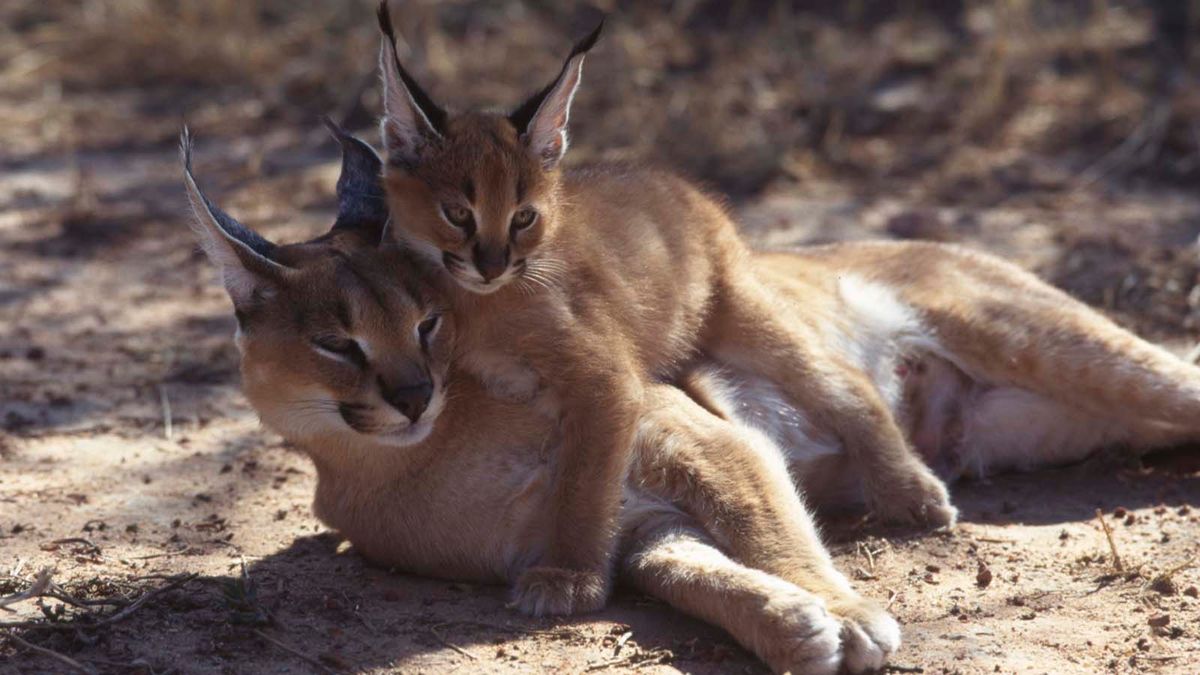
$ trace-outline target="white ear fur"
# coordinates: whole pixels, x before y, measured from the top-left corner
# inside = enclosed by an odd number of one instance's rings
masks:
[[[400,74],[394,45],[386,35],[381,44],[380,65],[383,88],[384,115],[381,121],[381,137],[390,159],[399,159],[402,163],[411,165],[416,163],[424,146],[431,140],[441,137],[433,124],[421,109]]]
[[[223,282],[236,308],[244,306],[253,300],[257,291],[260,295],[271,291],[270,280],[281,276],[287,268],[260,254],[228,232],[221,224],[222,217],[236,223],[223,214],[214,213],[214,208],[206,199],[196,183],[190,169],[190,140],[185,129],[183,144],[185,168],[184,175],[186,188],[193,215],[189,225],[199,238],[203,249],[221,272]]]
[[[531,119],[523,138],[530,151],[543,162],[543,166],[548,169],[553,168],[563,157],[569,144],[569,139],[567,130],[571,105],[582,78],[582,69],[586,53],[580,53],[571,58],[565,66],[561,77],[544,99]]]

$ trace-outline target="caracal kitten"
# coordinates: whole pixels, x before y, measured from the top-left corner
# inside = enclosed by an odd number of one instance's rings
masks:
[[[760,420],[792,455],[839,450],[837,468],[811,483],[815,491],[852,478],[864,491],[868,505],[885,517],[948,523],[955,517],[942,485],[911,452],[912,447],[950,477],[1077,460],[1099,447],[1118,444],[1142,450],[1200,438],[1200,370],[1123,330],[1095,311],[1011,264],[960,248],[925,244],[876,243],[811,249],[801,254],[749,254],[722,208],[693,186],[669,174],[627,167],[561,171],[570,104],[595,32],[575,47],[557,79],[509,116],[477,113],[451,115],[437,107],[398,63],[385,4],[382,8],[387,193],[392,212],[399,215],[391,234],[454,284],[450,298],[459,321],[460,364],[494,390],[551,389],[563,411],[563,441],[548,554],[517,585],[518,606],[568,612],[594,606],[600,598],[582,594],[546,567],[589,570],[600,557],[626,456],[623,442],[638,414],[634,402],[646,381],[668,374],[698,351],[725,365],[740,384],[716,398],[733,403],[714,410]]]
[[[567,122],[586,54],[598,38],[600,27],[575,46],[556,80],[509,115],[474,112],[451,114],[438,107],[399,63],[386,1],[378,8],[383,41],[385,180],[395,240],[421,257],[432,272],[455,282],[448,296],[459,319],[458,362],[498,394],[560,412],[563,437],[546,552],[516,583],[515,604],[523,610],[568,613],[596,609],[605,603],[621,483],[647,383],[673,376],[700,352],[779,385],[788,404],[802,409],[860,464],[871,509],[887,520],[949,526],[957,516],[943,484],[911,449],[878,389],[860,370],[816,340],[809,327],[784,318],[793,315],[754,276],[757,266],[721,205],[689,183],[668,173],[623,166],[561,171],[559,163],[567,147]]]
[[[457,321],[439,302],[441,290],[420,276],[400,249],[378,247],[387,218],[379,177],[381,163],[368,146],[329,124],[344,149],[337,222],[329,234],[307,243],[281,246],[265,240],[217,208],[199,190],[190,172],[190,141],[183,138],[185,180],[195,215],[194,229],[220,273],[236,310],[243,389],[264,422],[311,456],[318,473],[315,513],[372,561],[420,574],[463,580],[512,583],[543,553],[561,441],[556,425],[533,406],[497,399],[451,361]],[[639,419],[621,519],[620,567],[631,584],[681,610],[721,626],[778,672],[827,673],[877,670],[899,643],[899,627],[880,607],[858,595],[834,567],[792,485],[781,452],[761,432],[719,419],[673,386],[648,385],[645,412]],[[709,372],[701,377],[711,403],[724,400],[717,387],[734,385]]]

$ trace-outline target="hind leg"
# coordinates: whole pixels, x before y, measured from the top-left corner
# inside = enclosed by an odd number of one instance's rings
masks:
[[[873,276],[893,285],[930,326],[949,359],[978,382],[1021,388],[1100,418],[1122,420],[1132,429],[1147,423],[1178,427],[1200,435],[1200,369],[1125,330],[1091,308],[1022,269],[993,257],[950,247],[894,248],[886,258],[869,261]],[[910,274],[913,268],[929,271],[918,275]]]
[[[879,669],[899,643],[899,628],[886,614],[870,617],[871,623],[833,613],[822,598],[778,577],[737,563],[720,551],[705,532],[672,507],[642,499],[626,510],[625,543],[621,566],[626,580],[643,592],[663,600],[679,610],[723,628],[741,644],[764,660],[776,672],[831,674],[842,672],[860,673]]]
[[[1119,418],[1094,415],[1030,391],[1013,387],[991,387],[979,393],[964,411],[961,441],[944,456],[957,475],[977,478],[1003,471],[1026,471],[1078,462],[1102,449],[1119,446],[1139,452],[1187,441],[1190,434],[1177,428],[1154,424],[1133,423]]]
[[[831,431],[851,458],[862,468],[868,506],[885,521],[943,526],[953,525],[957,516],[944,484],[910,447],[888,404],[869,375],[847,363],[824,344],[826,338],[798,321],[766,287],[748,276],[730,283],[723,291],[705,339],[705,346],[718,360],[748,374],[772,380],[794,406],[809,415],[816,426]]]

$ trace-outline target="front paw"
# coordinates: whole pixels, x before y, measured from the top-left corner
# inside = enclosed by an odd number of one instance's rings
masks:
[[[890,481],[876,483],[869,487],[868,502],[870,509],[884,522],[907,525],[921,525],[935,528],[952,526],[957,522],[958,510],[951,504],[946,485],[923,465],[917,465],[905,475],[893,477]]]
[[[566,615],[599,610],[605,605],[609,591],[609,581],[605,575],[593,572],[586,572],[546,566],[536,566],[525,570],[513,586],[513,598],[508,606],[533,616],[556,615]]]
[[[842,659],[842,670],[853,674],[876,671],[882,668],[891,654],[899,648],[901,640],[899,625],[885,610],[870,600],[857,597],[829,604],[829,612],[841,621]]]
[[[824,602],[804,591],[796,589],[792,591],[775,592],[764,608],[767,621],[755,631],[749,644],[770,667],[773,672],[812,675],[833,675],[839,671],[843,659],[842,626],[838,618],[829,613]]]

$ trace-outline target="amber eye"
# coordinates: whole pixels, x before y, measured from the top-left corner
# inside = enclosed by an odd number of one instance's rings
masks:
[[[521,230],[529,227],[536,221],[538,214],[535,209],[527,207],[519,210],[513,216],[511,222],[512,229],[517,230]]]
[[[442,208],[443,214],[447,220],[455,226],[469,232],[474,229],[474,220],[471,210],[463,206],[456,204],[443,204]]]

